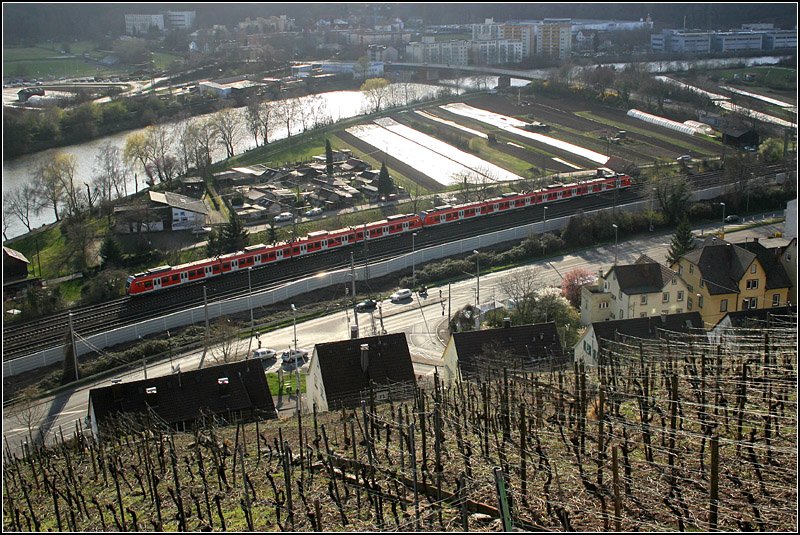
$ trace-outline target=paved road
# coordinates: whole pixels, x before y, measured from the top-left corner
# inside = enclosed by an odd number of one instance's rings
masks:
[[[380,302],[380,309],[371,314],[363,313],[358,315],[361,336],[369,336],[380,333],[382,328],[389,333],[405,332],[407,336],[416,374],[421,377],[433,374],[436,363],[440,361],[446,341],[436,335],[443,320],[442,303],[447,305],[448,289],[445,285],[440,300],[438,288],[430,288],[428,299],[415,298],[403,303]],[[592,272],[612,267],[614,253],[614,244],[582,251],[578,253],[556,257],[512,270],[489,274],[481,274],[480,281],[481,302],[485,303],[504,299],[500,282],[513,271],[541,267],[546,284],[559,285],[562,274],[581,266]],[[37,406],[43,414],[35,416],[40,423],[34,426],[34,434],[41,432],[50,439],[62,426],[65,436],[72,433],[77,421],[86,416],[89,389],[110,384],[108,378],[93,384],[43,400]],[[322,318],[296,324],[297,346],[311,351],[315,343],[338,341],[348,337],[350,324],[354,321],[352,311],[341,311]],[[618,263],[633,263],[643,253],[660,262],[665,261],[671,235],[658,234],[632,241],[620,243],[618,247]],[[202,350],[174,356],[172,360],[148,365],[147,377],[169,374],[177,365],[184,371],[197,368],[202,356]],[[13,451],[26,439],[28,430],[14,411],[4,409],[3,434]],[[475,298],[476,280],[472,279],[452,284],[450,289],[451,311],[473,302]],[[290,326],[260,336],[262,345],[282,351],[294,345],[294,327]],[[755,237],[766,238],[783,229],[781,225],[771,224],[751,229],[734,231],[729,225],[727,239],[736,242]],[[144,379],[144,370],[138,369],[118,376],[125,381]],[[258,346],[258,340],[243,340],[237,349],[240,355],[246,354],[249,343],[252,350]],[[205,358],[205,365],[212,364],[220,355],[220,348],[211,348]],[[283,398],[281,415],[290,415],[294,407],[294,400]],[[696,235],[719,230],[719,225],[709,225],[696,231]],[[277,361],[269,370],[276,371],[282,365]]]

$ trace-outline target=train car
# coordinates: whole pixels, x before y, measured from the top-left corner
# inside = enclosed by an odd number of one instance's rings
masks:
[[[161,266],[128,277],[126,281],[126,292],[130,295],[140,295],[194,282],[245,269],[255,268],[289,259],[378,239],[382,239],[430,227],[516,210],[537,204],[556,202],[617,189],[624,189],[631,186],[631,178],[627,175],[617,174],[606,168],[599,168],[596,177],[586,181],[570,183],[553,183],[539,190],[521,193],[507,193],[498,197],[474,203],[439,206],[418,214],[403,214],[390,216],[383,220],[359,226],[331,231],[319,231],[310,233],[304,238],[291,242],[281,242],[271,246],[260,244],[249,246],[241,251],[177,266]]]

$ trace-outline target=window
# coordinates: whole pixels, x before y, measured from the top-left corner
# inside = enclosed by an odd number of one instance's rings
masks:
[[[647,295],[642,295],[640,300],[640,304],[645,305],[647,304]]]
[[[693,291],[693,285],[687,285],[688,290],[691,294]]]
[[[622,290],[620,289],[618,293],[619,300],[620,299],[622,299]]]
[[[599,303],[599,308],[601,309],[605,309],[609,308],[609,303],[607,302],[603,302]]]
[[[703,288],[705,287],[704,282],[704,281],[702,278],[700,281],[700,287]]]
[[[620,309],[619,317],[620,319],[624,319],[624,313],[622,309]]]
[[[678,314],[679,314],[683,312],[683,309],[679,308],[677,309],[676,309],[675,313]]]
[[[757,279],[750,279],[746,281],[746,288],[749,290],[758,288],[758,284],[759,280]]]
[[[694,271],[693,266],[691,263],[689,266],[689,273],[692,274],[693,274]]]
[[[683,274],[683,266],[679,264],[678,267],[678,274],[681,275]]]
[[[728,300],[726,299],[722,299],[720,302],[720,312],[727,312],[728,308]]]
[[[779,306],[780,304],[780,294],[773,294],[772,299],[772,306],[775,307]]]
[[[642,318],[647,317],[647,314],[645,312],[641,312],[639,317]]]
[[[679,291],[677,292],[676,301],[678,302],[682,302],[684,299],[684,291]]]
[[[669,303],[670,299],[670,294],[669,292],[665,292],[663,293],[662,294],[662,303]]]
[[[687,297],[687,311],[691,311],[692,309],[693,304],[692,301],[692,297]]]
[[[673,278],[671,282],[672,285],[676,285],[677,283],[677,278]]]
[[[753,274],[757,273],[757,267],[755,263],[753,264],[752,265],[750,271],[751,274]]]
[[[699,308],[703,308],[704,304],[704,298],[701,294],[699,297],[698,295],[698,306]]]
[[[756,309],[757,307],[757,298],[753,297],[754,298],[747,298],[743,299],[742,306],[742,310]]]

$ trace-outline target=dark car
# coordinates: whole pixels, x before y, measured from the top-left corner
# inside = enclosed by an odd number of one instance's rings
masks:
[[[727,223],[737,223],[741,221],[741,218],[737,215],[730,215],[726,217],[725,217],[724,221]]]
[[[377,302],[372,299],[367,299],[356,304],[356,312],[366,312],[375,310],[377,307]]]

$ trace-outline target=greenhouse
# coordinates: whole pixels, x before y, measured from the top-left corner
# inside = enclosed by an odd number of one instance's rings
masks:
[[[632,109],[627,112],[628,116],[645,121],[645,122],[680,132],[690,135],[694,135],[697,131],[696,129],[681,123],[661,117],[649,114],[636,109]]]

